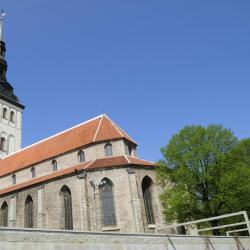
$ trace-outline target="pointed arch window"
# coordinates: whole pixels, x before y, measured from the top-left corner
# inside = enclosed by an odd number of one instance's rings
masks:
[[[61,194],[62,202],[62,222],[63,229],[70,230],[74,229],[73,228],[73,224],[72,207],[72,200],[71,193],[70,189],[66,186],[63,186],[60,193]]]
[[[109,142],[108,144],[106,144],[104,148],[105,156],[113,156],[113,153],[112,146]]]
[[[52,169],[53,171],[57,171],[58,169],[58,165],[56,160],[53,160],[52,163]]]
[[[24,216],[25,214],[24,221],[25,219],[24,224],[24,226],[27,228],[33,228],[34,226],[34,213],[33,200],[31,196],[29,195],[28,195],[25,202],[25,211]]]
[[[155,224],[154,217],[152,202],[152,179],[147,176],[143,178],[142,183],[142,188],[144,204],[145,208],[146,216],[148,224]]]
[[[101,182],[99,186],[100,196],[101,208],[102,214],[101,212],[102,218],[102,225],[105,226],[115,226],[116,224],[116,217],[114,201],[113,190],[113,184],[109,179],[105,178],[101,181]]]
[[[3,227],[7,227],[8,225],[8,206],[6,202],[4,202],[1,207],[1,226]]]
[[[6,139],[3,137],[1,137],[0,142],[0,150],[5,151],[5,149]]]
[[[14,122],[14,116],[15,118],[14,113],[14,111],[11,111],[10,114],[10,121],[13,122]]]
[[[12,177],[12,184],[15,185],[16,183],[16,174],[13,174]]]
[[[78,152],[78,162],[80,163],[85,162],[85,154],[82,150]]]
[[[7,112],[8,114],[7,108],[3,108],[3,115],[2,115],[4,119],[7,119]]]
[[[35,178],[36,176],[36,170],[33,166],[31,169],[31,174],[32,178]]]

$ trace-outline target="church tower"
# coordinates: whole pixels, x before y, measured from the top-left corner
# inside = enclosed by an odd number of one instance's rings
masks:
[[[13,153],[21,148],[22,130],[22,114],[24,107],[19,101],[18,97],[14,93],[13,87],[11,85],[7,80],[6,75],[8,65],[5,57],[6,48],[3,35],[3,18],[5,14],[3,11],[0,14],[0,159],[5,155]]]

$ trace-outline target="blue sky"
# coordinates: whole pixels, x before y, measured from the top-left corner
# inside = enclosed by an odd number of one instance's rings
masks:
[[[233,130],[236,136],[240,138],[250,137],[250,0],[213,0],[209,1],[193,0],[128,0],[124,1],[110,0],[73,0],[69,1],[49,0],[2,0],[0,6],[8,12],[5,21],[5,38],[7,46],[7,59],[9,64],[8,79],[15,88],[15,92],[26,106],[23,118],[23,146],[26,146],[100,114],[106,113],[139,143],[139,156],[149,160],[157,160],[161,158],[160,147],[166,145],[173,134],[178,132],[184,125],[197,124],[206,125],[212,123],[221,124]]]

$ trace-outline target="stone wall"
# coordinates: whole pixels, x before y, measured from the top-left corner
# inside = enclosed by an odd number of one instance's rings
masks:
[[[211,237],[207,238],[201,237],[182,236],[172,235],[167,236],[163,235],[137,234],[96,233],[82,232],[51,231],[41,230],[10,229],[0,228],[0,250],[18,250],[37,249],[44,250],[42,249],[51,250],[83,250],[81,249],[91,250],[171,250],[233,250],[241,249],[250,250],[250,237],[240,237],[237,242],[236,239],[232,237]]]
[[[62,216],[62,198],[59,193],[63,186],[67,186],[70,190],[72,198],[73,220],[73,226],[74,230],[92,231],[105,231],[130,232],[152,232],[156,229],[164,226],[161,204],[158,197],[159,189],[155,182],[155,178],[156,172],[150,168],[129,168],[121,166],[112,168],[95,170],[81,173],[76,173],[62,177],[6,195],[0,196],[0,208],[5,201],[8,204],[9,216],[8,226],[23,228],[25,219],[24,211],[25,209],[25,202],[28,195],[32,197],[34,209],[34,228],[57,229],[63,229]],[[101,207],[99,193],[99,185],[104,178],[108,178],[113,184],[113,191],[115,210],[117,225],[114,227],[103,227],[101,216]],[[148,225],[147,223],[141,185],[142,180],[145,176],[149,176],[153,180],[152,191],[152,201],[155,220],[155,225]]]

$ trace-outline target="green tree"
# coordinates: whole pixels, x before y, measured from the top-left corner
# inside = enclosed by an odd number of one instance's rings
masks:
[[[176,220],[180,222],[216,216],[245,209],[249,211],[250,199],[250,140],[238,141],[231,131],[218,125],[209,125],[208,127],[196,126],[188,126],[183,129],[177,134],[173,136],[168,145],[161,149],[164,159],[159,162],[158,175],[158,179],[161,184],[166,187],[166,192],[161,196],[163,203],[165,216],[167,221]],[[212,226],[218,225],[218,221],[211,221]]]

